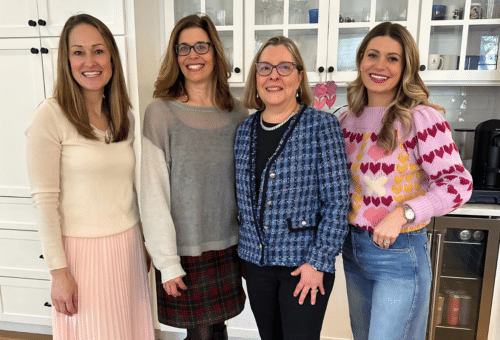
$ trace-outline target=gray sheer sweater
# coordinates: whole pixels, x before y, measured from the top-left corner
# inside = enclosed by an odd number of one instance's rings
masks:
[[[222,111],[214,107],[201,107],[188,105],[180,102],[155,99],[148,106],[145,112],[142,145],[141,174],[141,214],[146,246],[153,260],[154,265],[161,271],[163,282],[186,274],[180,264],[180,256],[197,256],[206,251],[213,250],[223,250],[238,243],[237,208],[235,197],[234,164],[234,139],[237,127],[249,114],[238,101],[233,112]]]

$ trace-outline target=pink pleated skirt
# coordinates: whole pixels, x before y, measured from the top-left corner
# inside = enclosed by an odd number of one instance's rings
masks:
[[[63,241],[69,269],[76,281],[78,288],[78,313],[69,317],[52,309],[53,340],[154,340],[154,333],[147,273],[144,252],[144,247],[138,225],[119,234],[105,237],[91,238],[64,237]]]

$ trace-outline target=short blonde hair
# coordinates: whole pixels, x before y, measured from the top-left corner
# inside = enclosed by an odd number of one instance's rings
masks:
[[[285,46],[293,56],[296,67],[299,72],[303,72],[303,76],[299,88],[297,102],[303,102],[310,107],[313,103],[313,98],[306,71],[304,62],[299,50],[295,43],[289,38],[282,36],[277,36],[268,39],[259,49],[252,62],[248,75],[242,100],[244,107],[260,110],[265,109],[265,105],[258,95],[256,84],[256,68],[255,64],[259,61],[261,55],[267,46]]]

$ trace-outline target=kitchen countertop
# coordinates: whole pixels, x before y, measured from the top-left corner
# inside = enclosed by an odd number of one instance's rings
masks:
[[[494,218],[500,218],[500,205],[492,204],[486,204],[466,203],[449,214],[447,215],[459,215],[464,216],[462,215],[483,216],[490,216]]]

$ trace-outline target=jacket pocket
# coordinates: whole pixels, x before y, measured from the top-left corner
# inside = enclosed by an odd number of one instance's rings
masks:
[[[312,229],[317,229],[320,222],[321,218],[318,214],[313,214],[309,215],[305,215],[292,218],[287,218],[286,220],[289,231],[294,232]]]

